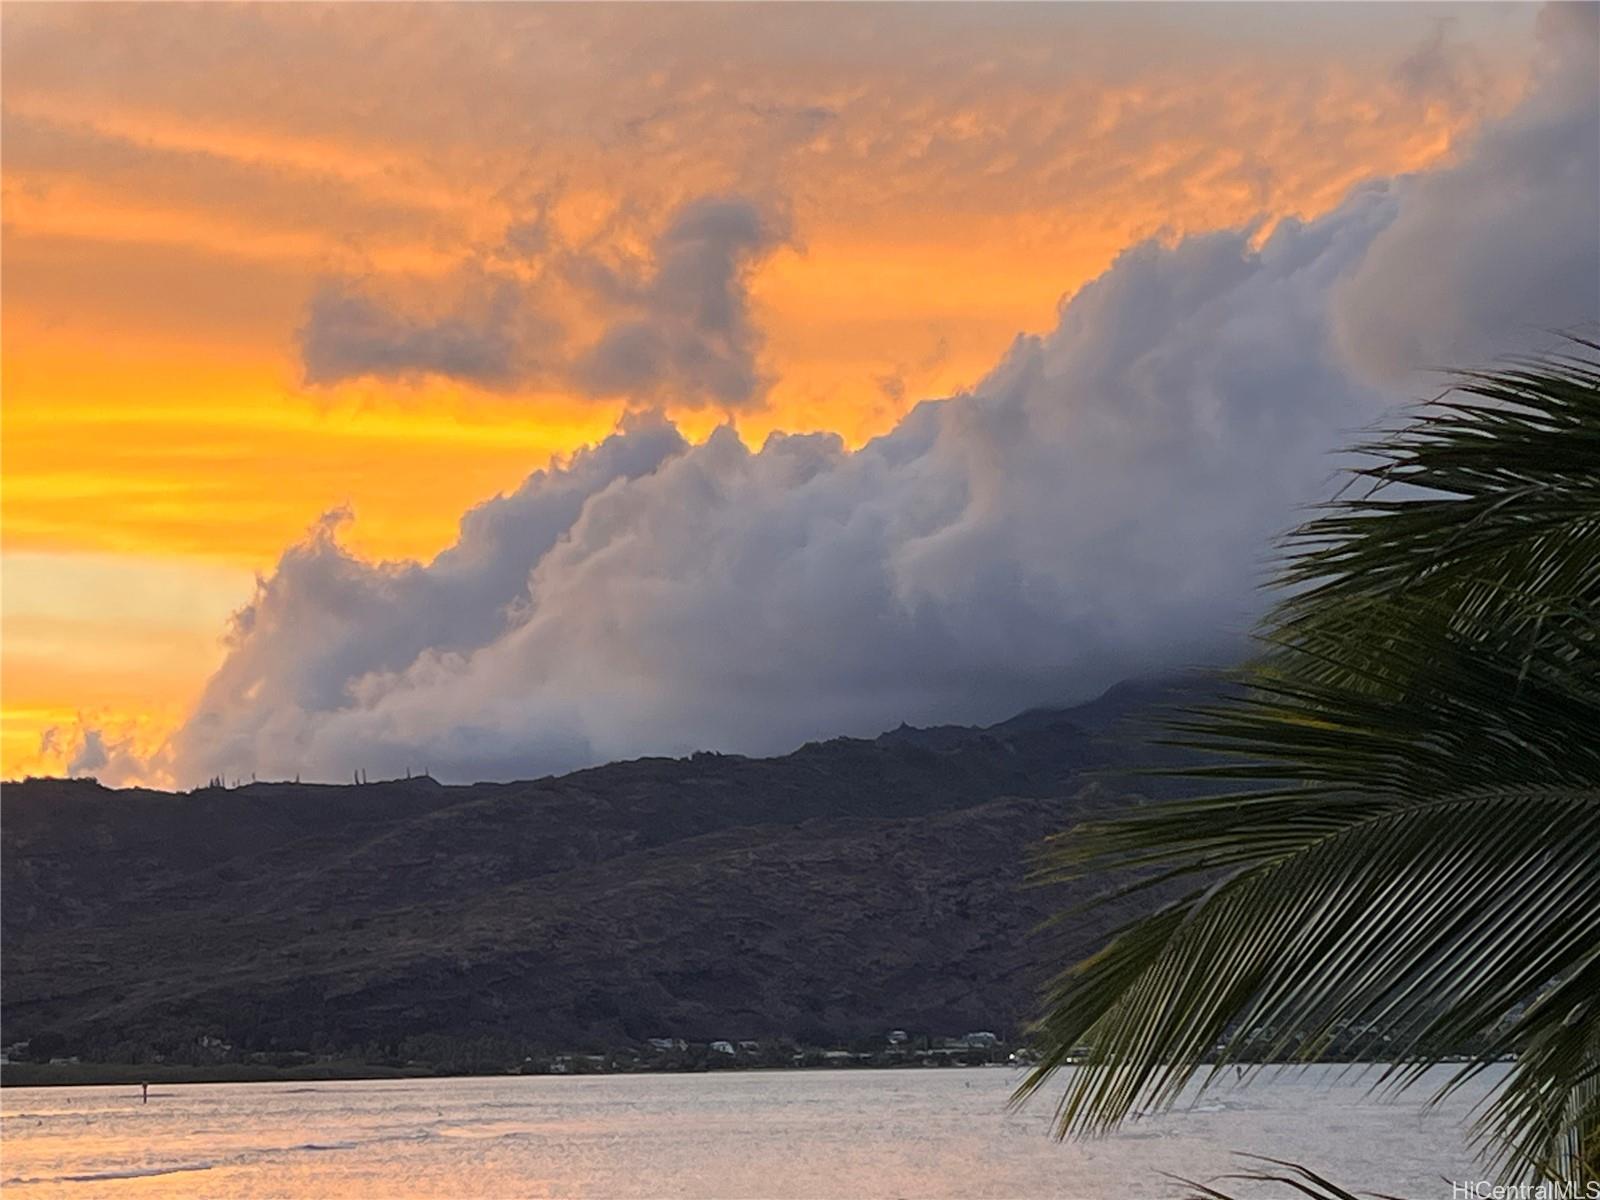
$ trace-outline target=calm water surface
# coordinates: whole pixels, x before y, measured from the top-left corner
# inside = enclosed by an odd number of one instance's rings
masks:
[[[143,1106],[136,1087],[5,1089],[0,1094],[0,1187],[19,1200],[54,1197],[689,1197],[1051,1197],[1072,1200],[1183,1195],[1162,1171],[1202,1180],[1236,1168],[1230,1149],[1266,1153],[1319,1167],[1347,1186],[1442,1200],[1451,1193],[1441,1178],[1477,1178],[1459,1126],[1461,1117],[1492,1083],[1485,1081],[1433,1113],[1424,1113],[1421,1092],[1401,1104],[1370,1101],[1367,1084],[1319,1067],[1208,1093],[1194,1104],[1094,1144],[1058,1144],[1047,1137],[1048,1104],[1011,1114],[1004,1104],[1018,1077],[1007,1069],[946,1069],[209,1085],[158,1085]]]

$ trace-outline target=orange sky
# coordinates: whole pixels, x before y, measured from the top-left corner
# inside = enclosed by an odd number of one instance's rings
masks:
[[[3,620],[0,764],[6,777],[65,768],[45,731],[85,715],[150,745],[175,723],[221,656],[225,621],[287,544],[330,507],[354,509],[347,540],[368,555],[428,557],[448,543],[463,510],[612,427],[626,399],[514,388],[494,391],[434,378],[304,385],[295,337],[319,281],[345,278],[401,305],[443,307],[518,223],[543,210],[556,242],[605,254],[641,254],[677,204],[703,194],[746,194],[788,212],[795,238],[758,264],[749,285],[770,390],[762,407],[736,415],[747,441],[777,429],[835,429],[853,444],[884,430],[915,401],[971,385],[1017,333],[1049,326],[1056,303],[1139,239],[1328,211],[1356,181],[1428,164],[1522,90],[1531,14],[1524,8],[1427,6],[760,8],[457,6],[136,7],[7,4],[3,11]],[[692,403],[672,413],[697,438],[725,415]],[[582,295],[551,296],[573,329],[595,322]]]

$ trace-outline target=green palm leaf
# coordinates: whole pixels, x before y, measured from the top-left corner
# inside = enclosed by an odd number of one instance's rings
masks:
[[[1322,1177],[1303,1165],[1263,1156],[1246,1154],[1240,1156],[1262,1163],[1267,1166],[1222,1176],[1222,1180],[1238,1180],[1254,1182],[1273,1182],[1285,1185],[1290,1194],[1308,1197],[1312,1200],[1363,1200],[1357,1195]],[[1230,1196],[1209,1184],[1173,1177],[1179,1182],[1195,1189],[1191,1200],[1233,1200]],[[1365,1200],[1399,1200],[1395,1197],[1380,1194],[1368,1194]]]
[[[1192,890],[1118,933],[1098,955],[1055,978],[1038,1032],[1045,1052],[1018,1099],[1040,1090],[1076,1046],[1092,1047],[1057,1106],[1060,1134],[1106,1132],[1129,1114],[1170,1105],[1188,1082],[1244,1058],[1313,1059],[1352,1029],[1371,1029],[1388,1084],[1405,1087],[1446,1054],[1471,1048],[1445,1092],[1500,1058],[1517,1059],[1483,1116],[1481,1130],[1510,1177],[1593,1178],[1600,1131],[1600,414],[1600,366],[1572,356],[1471,375],[1390,440],[1364,448],[1376,463],[1358,474],[1366,492],[1338,500],[1287,538],[1286,594],[1265,626],[1263,657],[1241,675],[1238,699],[1172,721],[1172,740],[1216,757],[1180,773],[1233,784],[1224,794],[1146,808],[1062,834],[1047,850],[1045,879],[1135,871],[1118,892],[1189,878]]]

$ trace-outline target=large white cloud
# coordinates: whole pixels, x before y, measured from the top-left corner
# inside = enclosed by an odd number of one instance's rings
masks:
[[[365,563],[340,547],[332,517],[287,553],[235,625],[230,655],[164,759],[182,784],[218,773],[338,779],[427,767],[448,778],[525,776],[633,754],[712,748],[766,753],[824,734],[873,731],[899,721],[992,719],[1037,702],[1078,698],[1129,674],[1233,655],[1258,606],[1272,535],[1327,490],[1337,448],[1418,385],[1397,370],[1522,347],[1532,328],[1600,320],[1600,282],[1582,277],[1600,239],[1600,192],[1592,180],[1600,88],[1581,45],[1542,90],[1458,165],[1435,175],[1367,186],[1322,220],[1281,223],[1261,245],[1244,230],[1135,247],[1064,305],[1051,334],[1021,339],[971,393],[919,406],[893,432],[851,453],[830,435],[775,437],[753,452],[728,428],[691,447],[663,420],[635,418],[609,440],[467,514],[458,544],[429,565]]]

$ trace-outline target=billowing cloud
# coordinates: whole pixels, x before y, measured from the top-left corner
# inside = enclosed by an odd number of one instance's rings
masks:
[[[458,542],[428,565],[368,563],[352,555],[339,544],[335,532],[349,514],[333,511],[283,556],[271,578],[261,581],[255,601],[236,616],[230,633],[231,653],[210,683],[198,711],[180,739],[185,764],[202,759],[212,766],[206,773],[237,777],[270,761],[257,751],[256,738],[285,739],[285,755],[312,730],[294,727],[302,716],[334,713],[349,703],[352,683],[366,678],[394,676],[422,662],[452,660],[493,645],[522,619],[530,602],[527,572],[568,534],[593,496],[647,475],[687,448],[670,425],[644,416],[631,421],[603,444],[578,453],[567,464],[533,474],[515,493],[489,501],[464,515]],[[349,770],[311,767],[309,761],[289,771],[344,778]],[[261,719],[238,720],[248,708]]]
[[[756,263],[789,236],[786,220],[743,197],[708,196],[681,205],[654,241],[647,262],[615,265],[590,252],[552,245],[542,220],[521,221],[508,228],[503,246],[465,266],[458,279],[459,305],[443,315],[409,313],[377,300],[346,279],[326,282],[313,298],[298,334],[304,377],[311,384],[327,384],[361,376],[392,378],[432,374],[492,388],[553,385],[595,396],[624,396],[635,403],[738,408],[759,400],[766,389],[757,361],[761,339],[749,313],[748,278]],[[552,298],[558,292],[599,313],[599,331],[587,345],[572,347],[564,340]]]
[[[1341,285],[1336,314],[1340,334],[1362,368],[1377,379],[1397,380],[1418,366],[1440,367],[1481,360],[1506,348],[1508,339],[1523,340],[1590,318],[1600,307],[1600,102],[1600,5],[1552,4],[1539,14],[1544,41],[1543,86],[1517,113],[1485,129],[1466,158],[1454,167],[1416,176],[1398,184],[1403,201],[1398,218],[1382,234],[1358,271]]]
[[[1565,283],[1567,256],[1586,253],[1568,122],[1592,121],[1597,95],[1561,71],[1506,124],[1485,133],[1471,157],[1438,175],[1367,185],[1322,219],[1282,222],[1262,241],[1249,229],[1137,245],[1065,303],[1048,335],[1021,338],[970,392],[917,406],[889,433],[851,452],[834,435],[774,436],[752,451],[729,426],[690,446],[661,417],[634,417],[606,441],[468,513],[457,544],[429,564],[364,562],[339,543],[336,514],[287,552],[234,625],[230,655],[163,761],[181,783],[218,773],[337,779],[426,767],[447,778],[524,776],[622,756],[704,747],[762,753],[835,732],[870,732],[899,721],[994,719],[1036,702],[1074,700],[1129,674],[1233,656],[1258,607],[1271,536],[1328,488],[1336,449],[1410,391],[1371,382],[1422,348],[1492,354],[1526,345],[1531,323],[1492,305],[1439,310],[1384,294],[1396,254],[1408,271],[1476,281],[1492,268],[1503,296],[1534,297],[1556,287],[1574,307],[1548,316],[1559,325],[1600,319],[1600,298]],[[677,245],[664,236],[643,306],[670,294],[695,328],[742,329],[743,317],[712,284],[717,268],[688,248],[681,278],[662,284]],[[1477,240],[1460,261],[1420,262],[1438,222],[1465,221]],[[1476,194],[1493,185],[1482,163],[1515,171],[1499,204]],[[1600,220],[1600,197],[1588,190],[1588,231]]]
[[[429,565],[364,563],[338,544],[333,516],[287,554],[236,623],[232,653],[174,746],[180,779],[246,772],[328,778],[425,766],[448,777],[537,773],[627,754],[713,748],[768,751],[841,730],[867,731],[900,719],[981,718],[1099,688],[1128,673],[1232,653],[1251,615],[1263,547],[1286,513],[1318,492],[1328,446],[1376,412],[1376,397],[1349,379],[1328,338],[1328,297],[1393,216],[1393,196],[1377,187],[1315,224],[1284,223],[1258,251],[1245,231],[1135,248],[1067,305],[1050,336],[1021,339],[972,393],[920,406],[891,433],[851,453],[832,435],[776,436],[754,453],[728,427],[689,447],[659,420],[635,422],[601,445],[469,514],[457,545]]]

